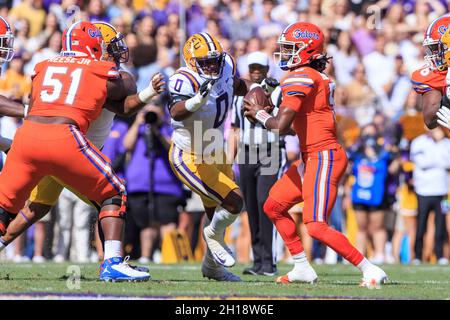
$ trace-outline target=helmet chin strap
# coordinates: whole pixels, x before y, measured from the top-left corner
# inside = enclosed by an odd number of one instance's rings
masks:
[[[91,58],[96,59],[95,55],[94,54],[89,47],[90,46],[85,46],[86,49],[89,53],[91,57]]]

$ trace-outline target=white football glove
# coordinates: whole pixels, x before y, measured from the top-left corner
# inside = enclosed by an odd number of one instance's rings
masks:
[[[450,129],[450,109],[445,106],[441,106],[439,110],[437,111],[436,116],[438,117],[437,122],[442,126],[448,129]]]

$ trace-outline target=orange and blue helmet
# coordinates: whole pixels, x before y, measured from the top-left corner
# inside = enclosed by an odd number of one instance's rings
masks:
[[[310,64],[313,60],[320,59],[326,56],[324,52],[324,35],[320,28],[312,23],[302,22],[296,22],[298,23],[293,23],[286,27],[278,38],[277,43],[279,46],[279,51],[274,53],[274,58],[278,63],[279,67],[283,70],[289,70],[294,69],[303,65]]]
[[[62,54],[83,57],[87,57],[93,59],[100,60],[103,56],[105,50],[105,46],[101,32],[94,24],[86,21],[79,21],[74,23],[69,27],[64,30],[62,37]]]
[[[14,43],[14,37],[13,33],[9,24],[4,18],[0,16],[0,63],[8,62],[11,61],[14,55],[14,51],[13,47]]]
[[[425,48],[425,56],[424,58],[428,66],[432,69],[436,69],[442,71],[446,69],[447,65],[444,58],[444,50],[440,41],[441,38],[445,33],[450,23],[450,14],[446,14],[438,18],[431,22],[426,31],[424,37],[423,45]]]
[[[224,65],[225,55],[222,47],[218,40],[207,33],[203,32],[192,35],[186,42],[183,49],[183,54],[186,66],[204,78],[209,79],[217,79],[221,77]]]

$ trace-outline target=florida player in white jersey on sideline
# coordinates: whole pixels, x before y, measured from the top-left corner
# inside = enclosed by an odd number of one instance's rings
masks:
[[[53,177],[47,176],[41,180],[37,187],[33,190],[28,203],[18,216],[8,226],[6,234],[0,238],[0,251],[26,230],[27,228],[47,214],[56,203],[62,190],[66,187],[70,189],[82,199],[99,210],[99,205],[85,198]],[[124,36],[118,32],[113,26],[105,22],[94,22],[95,26],[99,29],[105,42],[107,52],[106,53],[104,59],[111,60],[116,63],[122,78],[127,82],[127,86],[136,90],[136,85],[133,76],[119,67],[121,63],[126,63],[129,57],[128,48],[123,40]],[[115,114],[104,107],[99,117],[93,122],[86,134],[87,138],[97,147],[101,149],[110,132]],[[155,95],[163,91],[164,82],[161,74],[157,74],[153,77],[152,84]],[[7,114],[12,116],[23,117],[23,108],[20,104],[16,104],[17,111],[13,114]],[[0,100],[0,113],[5,110],[11,102]],[[123,114],[128,115],[138,111],[138,108],[131,110],[123,110]],[[139,267],[140,270],[149,271],[147,267]],[[99,228],[100,237],[103,238],[101,228]],[[3,150],[10,148],[6,143]],[[105,103],[113,104],[112,100]]]
[[[180,68],[169,80],[169,90],[171,99],[169,108],[174,129],[171,148],[169,152],[169,159],[173,170],[180,180],[194,192],[200,195],[208,218],[203,230],[203,235],[208,248],[202,263],[202,272],[203,276],[220,281],[240,281],[240,278],[225,269],[235,264],[235,259],[224,241],[225,228],[233,223],[241,211],[243,202],[241,191],[234,181],[231,165],[226,163],[223,136],[224,123],[234,95],[243,95],[247,93],[250,82],[236,77],[236,63],[230,55],[224,52],[219,42],[207,33],[199,33],[191,36],[184,45],[183,54],[187,67]],[[214,139],[213,143],[204,141]]]

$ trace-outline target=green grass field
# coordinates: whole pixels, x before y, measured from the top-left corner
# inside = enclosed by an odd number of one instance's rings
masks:
[[[79,283],[71,281],[69,264],[48,263],[39,265],[35,264],[17,264],[1,263],[0,272],[0,299],[8,299],[12,297],[39,298],[126,298],[130,297],[141,298],[149,298],[226,299],[251,298],[286,299],[354,299],[450,299],[450,268],[434,265],[410,266],[383,266],[390,278],[389,283],[379,289],[370,289],[359,287],[360,273],[351,265],[320,265],[314,266],[319,276],[319,281],[316,285],[298,284],[286,285],[274,283],[274,278],[262,276],[242,276],[243,283],[224,283],[206,279],[201,276],[200,265],[196,264],[162,265],[150,265],[152,278],[149,282],[135,283],[105,283],[98,281],[98,270],[96,264],[79,265],[80,275]],[[280,265],[280,272],[285,273],[291,269],[291,265]],[[238,265],[231,270],[241,275],[244,265]]]

